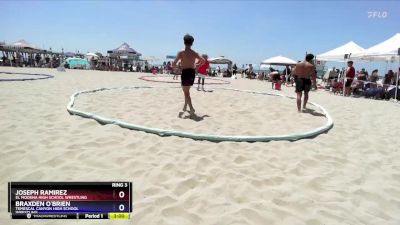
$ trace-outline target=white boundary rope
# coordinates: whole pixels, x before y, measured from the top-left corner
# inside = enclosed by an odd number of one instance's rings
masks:
[[[40,77],[30,78],[7,78],[5,79],[0,77],[0,82],[17,81],[26,81],[39,80],[52,78],[55,76],[51,75],[44,74],[40,74],[34,73],[36,74],[26,73],[10,72],[6,72],[0,71],[0,74],[20,75],[27,76],[38,76]]]
[[[143,86],[133,86],[129,87],[103,88],[81,91],[79,91],[70,96],[70,101],[67,106],[67,111],[72,115],[77,115],[86,118],[94,119],[102,125],[109,124],[117,125],[124,128],[152,133],[161,136],[175,136],[189,138],[196,140],[204,140],[216,142],[226,141],[241,142],[256,142],[279,141],[283,140],[294,141],[301,139],[315,137],[330,130],[333,126],[333,120],[326,110],[321,106],[310,101],[309,104],[313,105],[320,109],[327,119],[326,123],[322,126],[306,132],[300,133],[294,133],[283,135],[261,136],[239,136],[223,135],[201,134],[172,130],[168,130],[164,129],[147,127],[130,123],[110,118],[100,116],[89,112],[81,111],[73,108],[75,100],[79,95],[87,93],[93,93],[101,91],[148,88],[148,89],[155,88],[181,88],[179,87],[165,87]],[[280,94],[276,94],[245,90],[226,88],[214,88],[216,89],[227,90],[257,94],[275,96],[284,97],[292,99],[296,98]]]

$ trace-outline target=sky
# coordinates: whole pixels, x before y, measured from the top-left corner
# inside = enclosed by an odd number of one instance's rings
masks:
[[[203,0],[189,1],[175,0],[153,1],[102,1],[98,0],[84,1],[73,0],[69,1],[8,1],[0,0],[0,40],[9,43],[23,39],[39,47],[56,51],[88,52],[103,52],[116,48],[125,42],[145,56],[155,56],[164,61],[166,55],[174,54],[183,47],[183,36],[188,33],[194,36],[195,40],[193,47],[196,51],[207,54],[211,57],[223,55],[239,65],[246,63],[258,63],[267,58],[278,55],[283,55],[296,60],[303,59],[306,52],[320,54],[353,40],[365,49],[389,38],[400,31],[400,1],[315,1],[271,1],[265,0],[253,1],[229,0],[217,1]],[[381,16],[369,17],[369,12],[378,12]]]

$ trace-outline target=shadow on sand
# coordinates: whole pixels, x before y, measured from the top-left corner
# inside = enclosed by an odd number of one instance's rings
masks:
[[[309,108],[305,109],[301,112],[306,113],[308,113],[314,116],[317,116],[324,117],[325,115],[316,111],[313,109],[307,109]]]
[[[184,112],[179,112],[178,117],[184,119],[189,119],[193,120],[197,122],[199,122],[203,120],[205,119],[203,118],[209,117],[211,116],[207,115],[200,116],[194,113],[193,115],[184,115]]]

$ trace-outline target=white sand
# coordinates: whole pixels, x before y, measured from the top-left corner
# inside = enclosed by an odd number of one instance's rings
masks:
[[[137,79],[141,74],[135,73],[70,70],[64,73],[48,69],[0,68],[0,71],[42,73],[56,75],[53,79],[19,82],[0,82],[0,149],[0,224],[108,224],[110,221],[24,221],[10,220],[7,211],[7,181],[101,181],[124,180],[133,182],[134,211],[131,220],[118,222],[120,224],[210,224],[214,225],[227,224],[400,224],[400,155],[399,151],[400,121],[400,105],[390,102],[364,99],[344,98],[320,91],[311,93],[311,100],[324,106],[333,118],[335,125],[332,130],[315,138],[293,142],[245,143],[196,141],[184,138],[159,136],[125,129],[111,125],[101,126],[95,121],[67,114],[66,107],[70,95],[76,91],[96,88],[141,85],[171,87],[179,84],[152,83]],[[138,124],[185,131],[245,135],[268,135],[304,131],[323,125],[325,117],[297,113],[294,101],[289,99],[218,90],[211,93],[192,91],[193,99],[198,115],[203,119],[198,121],[177,117],[182,105],[182,95],[179,89],[158,88],[150,90],[129,90],[105,92],[78,96],[76,108]],[[206,88],[225,87],[272,92],[270,83],[253,80],[239,79],[228,85],[205,86]],[[293,88],[284,88],[283,93],[294,95]]]

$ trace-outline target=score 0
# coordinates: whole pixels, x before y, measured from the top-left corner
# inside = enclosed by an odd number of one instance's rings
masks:
[[[112,183],[112,187],[126,188],[128,187],[128,183]],[[124,190],[120,190],[119,192],[118,190],[118,200],[120,200],[124,199],[124,198],[126,194]],[[120,204],[118,207],[119,211],[121,211],[121,212],[125,210],[125,206],[124,204]]]
[[[125,192],[121,190],[120,192],[119,190],[118,196],[121,200],[122,199],[125,197]],[[121,211],[124,211],[125,209],[125,208],[124,204],[120,204],[118,208],[120,212]]]

